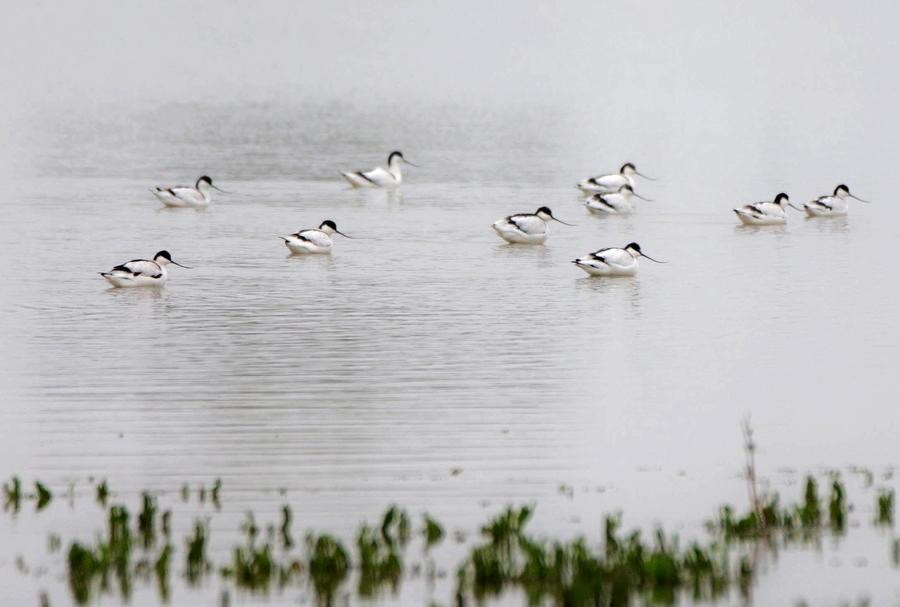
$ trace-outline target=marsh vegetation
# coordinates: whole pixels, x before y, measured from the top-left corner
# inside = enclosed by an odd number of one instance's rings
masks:
[[[457,563],[436,563],[432,553],[449,535],[444,525],[426,512],[416,516],[397,506],[391,506],[376,521],[361,523],[353,540],[316,530],[295,532],[292,506],[284,503],[276,520],[260,521],[249,511],[239,530],[240,541],[228,550],[210,550],[211,527],[224,490],[220,480],[196,492],[197,515],[181,538],[173,533],[172,503],[150,492],[141,493],[133,513],[127,499],[118,499],[104,480],[92,488],[105,519],[102,533],[93,538],[50,536],[47,553],[64,551],[67,584],[73,602],[85,606],[106,595],[128,602],[137,586],[155,587],[159,604],[169,602],[173,582],[196,588],[214,579],[221,588],[221,604],[228,605],[233,594],[260,596],[292,593],[324,606],[342,603],[345,597],[373,600],[395,597],[403,584],[449,578],[452,591],[435,602],[468,606],[507,596],[531,605],[571,606],[692,603],[751,598],[759,572],[758,560],[781,549],[818,542],[826,535],[839,540],[848,532],[849,515],[853,511],[842,476],[835,471],[818,478],[807,475],[797,500],[785,504],[777,494],[762,492],[757,485],[752,434],[746,429],[748,509],[724,505],[706,523],[706,538],[684,542],[661,527],[649,532],[623,530],[621,513],[601,516],[601,536],[557,540],[531,532],[529,525],[535,512],[535,505],[509,506],[485,521],[472,541],[457,538],[463,555]],[[34,491],[26,492],[20,479],[14,477],[4,484],[4,508],[9,516],[18,516],[29,503],[39,513],[53,500],[53,494],[42,482],[34,482]],[[887,529],[895,565],[900,557],[900,542],[893,538],[894,492],[881,487],[872,493],[872,525]],[[180,492],[184,501],[193,495],[188,487]],[[77,516],[81,509],[77,503],[69,515]],[[41,593],[41,604],[49,604],[48,595]]]

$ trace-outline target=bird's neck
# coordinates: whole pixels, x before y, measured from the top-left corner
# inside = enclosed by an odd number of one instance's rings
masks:
[[[204,198],[204,199],[209,200],[210,196],[210,188],[209,184],[204,181],[202,181],[197,184],[196,188]]]
[[[388,168],[388,170],[391,174],[398,182],[401,181],[402,177],[401,162],[398,157],[391,158]]]

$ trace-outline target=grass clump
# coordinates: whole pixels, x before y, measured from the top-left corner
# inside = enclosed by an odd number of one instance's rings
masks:
[[[211,500],[215,508],[218,509],[221,507],[220,498],[220,492],[222,487],[222,483],[221,479],[217,478],[214,482],[213,486],[211,490]]]
[[[892,489],[881,489],[876,498],[876,524],[882,526],[893,526],[894,518],[894,508],[895,494]]]
[[[399,509],[397,506],[391,505],[382,517],[381,534],[384,542],[391,545],[403,547],[408,543],[410,536],[410,524],[408,515],[405,510]]]
[[[69,586],[75,599],[78,604],[88,603],[95,590],[108,591],[110,575],[114,575],[118,581],[121,596],[127,600],[131,593],[132,572],[131,568],[132,536],[129,526],[129,514],[125,506],[112,506],[109,510],[106,536],[99,538],[95,546],[88,546],[75,542],[70,546],[67,556]]]
[[[721,507],[717,519],[708,524],[709,529],[727,541],[746,541],[769,540],[777,535],[786,540],[809,539],[818,536],[827,525],[834,533],[845,533],[848,508],[845,486],[837,474],[831,474],[831,490],[827,504],[827,513],[823,506],[816,479],[812,476],[806,476],[801,502],[786,508],[780,506],[778,495],[765,496],[758,490],[754,456],[756,448],[749,422],[745,421],[743,427],[745,457],[746,463],[745,472],[751,509],[747,513],[740,515],[729,505]]]
[[[319,604],[329,606],[333,605],[336,593],[347,577],[350,566],[350,559],[347,552],[340,541],[329,535],[316,536],[310,533],[306,539],[308,554],[308,569],[310,580]]]
[[[293,518],[292,515],[292,511],[289,505],[284,505],[282,508],[282,522],[280,526],[280,533],[283,545],[285,549],[290,549],[294,543],[292,539],[290,530]]]
[[[829,501],[829,524],[832,530],[836,533],[843,533],[846,529],[846,523],[848,508],[846,501],[846,491],[839,478],[835,477],[833,481]]]
[[[483,527],[484,543],[473,548],[457,573],[457,599],[463,602],[470,596],[479,602],[514,588],[523,591],[531,604],[549,604],[569,606],[626,605],[642,596],[646,601],[672,602],[680,590],[691,590],[698,598],[718,596],[740,572],[729,568],[726,556],[694,543],[687,551],[682,551],[659,530],[653,544],[644,543],[639,532],[621,535],[619,517],[607,517],[605,527],[605,543],[593,549],[583,537],[567,542],[544,542],[528,534],[526,528],[533,511],[530,506],[520,508],[509,508]]]
[[[259,530],[252,513],[248,513],[247,520],[242,526],[246,539],[245,545],[233,548],[231,564],[221,569],[223,577],[232,578],[239,588],[256,592],[268,593],[273,583],[277,581],[282,587],[302,571],[299,561],[287,559],[282,565],[273,555],[274,531],[268,535],[268,541],[257,547],[257,539]],[[282,535],[288,538],[287,532],[290,522],[290,510],[286,505],[283,511],[285,518],[282,524]],[[290,547],[285,543],[285,549]]]
[[[383,516],[380,533],[364,524],[358,532],[356,543],[359,555],[359,574],[358,593],[360,597],[369,598],[377,596],[383,588],[389,587],[396,593],[403,573],[403,564],[402,551],[409,539],[409,519],[406,512],[392,505]]]
[[[158,509],[156,503],[156,499],[150,494],[146,492],[142,494],[142,509],[138,515],[138,528],[144,547],[151,547],[155,541],[156,529],[155,521]]]
[[[812,476],[808,476],[805,481],[802,501],[791,507],[781,508],[777,494],[762,500],[760,512],[750,511],[742,515],[737,515],[731,506],[723,506],[720,510],[717,519],[709,524],[710,529],[728,541],[751,541],[770,538],[779,535],[787,540],[808,539],[818,535],[827,527],[836,533],[843,533],[846,529],[846,521],[849,506],[846,501],[846,490],[841,480],[836,477],[832,480],[831,491],[828,501],[827,519],[818,492],[816,480]]]
[[[52,492],[43,484],[39,481],[35,481],[35,490],[36,510],[39,511],[43,510],[52,500]]]
[[[210,570],[211,566],[207,557],[206,552],[208,537],[208,532],[206,524],[202,521],[196,521],[194,525],[193,534],[186,540],[186,577],[190,585],[194,585],[198,583],[206,573]]]
[[[21,483],[18,477],[13,476],[8,483],[4,483],[3,487],[4,499],[4,510],[15,513],[19,511],[22,496],[21,487]]]
[[[267,543],[258,548],[252,543],[244,547],[238,547],[233,550],[232,566],[230,571],[233,576],[238,587],[259,591],[268,592],[269,588],[277,569],[272,556],[271,545]]]
[[[423,534],[425,541],[425,548],[426,552],[436,545],[441,542],[444,537],[445,533],[443,528],[439,522],[431,517],[426,513],[423,517],[424,519]]]
[[[108,485],[106,479],[97,486],[96,491],[96,500],[102,507],[106,508],[107,501],[109,494],[109,490]]]
[[[154,573],[157,581],[158,591],[163,602],[167,602],[170,594],[169,585],[170,562],[173,551],[171,544],[166,544],[154,562],[153,567]]]

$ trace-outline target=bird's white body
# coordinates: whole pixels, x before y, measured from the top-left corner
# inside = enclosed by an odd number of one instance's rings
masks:
[[[301,230],[289,236],[279,236],[283,241],[292,254],[330,254],[333,244],[332,236],[336,233],[348,238],[351,238],[338,230],[336,224],[331,220],[325,220],[318,228]]]
[[[286,246],[293,254],[330,254],[332,249],[333,241],[330,235],[319,229],[307,229],[283,238]]]
[[[611,193],[618,192],[621,187],[627,185],[634,187],[634,180],[631,174],[618,173],[612,174],[602,175],[585,179],[576,186],[586,193]]]
[[[849,189],[846,185],[842,184],[835,188],[833,194],[820,197],[803,205],[806,212],[810,217],[827,217],[844,216],[848,214],[849,208],[849,197],[861,202],[868,203],[869,201],[860,198],[850,193]]]
[[[133,260],[117,266],[108,272],[101,272],[100,275],[110,283],[113,287],[120,288],[145,287],[160,287],[166,284],[168,277],[167,264],[174,263],[167,251],[161,251],[151,260]]]
[[[636,274],[638,267],[637,257],[627,250],[618,248],[605,248],[575,260],[576,265],[591,276],[632,276]]]
[[[340,174],[355,188],[390,188],[399,186],[402,182],[403,177],[402,175],[401,164],[404,160],[401,153],[397,152],[393,152],[388,156],[387,169],[378,167],[369,171],[343,172]]]
[[[735,213],[741,222],[746,225],[777,225],[786,224],[787,218],[785,204],[783,203],[768,201],[764,201],[746,205],[733,209]]]
[[[167,282],[168,274],[167,270],[148,260],[135,260],[122,265],[129,267],[143,267],[143,269],[154,273],[142,273],[136,277],[131,271],[116,270],[106,273],[100,274],[113,286],[119,288],[141,287],[148,286],[163,286]],[[140,264],[153,264],[156,268],[149,266],[137,265]]]
[[[584,204],[588,211],[595,214],[629,214],[634,209],[631,200],[633,195],[629,188],[622,187],[619,192],[607,193],[597,193],[585,199]]]
[[[548,221],[537,214],[517,214],[498,220],[491,225],[501,238],[512,244],[528,244],[535,245],[544,243],[548,235]]]
[[[634,176],[640,176],[646,179],[653,179],[637,171],[635,165],[629,162],[622,165],[618,173],[601,175],[588,178],[577,184],[577,187],[587,194],[600,193],[609,193],[620,192],[623,187],[627,186],[633,190],[634,188]]]
[[[848,214],[849,206],[846,197],[832,195],[828,196],[823,196],[804,204],[804,208],[807,214],[812,217],[844,216]]]
[[[188,207],[199,208],[208,206],[211,201],[211,191],[212,184],[203,178],[200,178],[194,187],[180,186],[168,188],[162,188],[158,187],[151,191],[156,197],[161,202],[166,206],[175,208],[182,207]]]

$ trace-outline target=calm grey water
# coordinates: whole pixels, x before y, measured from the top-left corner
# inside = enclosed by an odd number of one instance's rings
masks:
[[[285,500],[295,508],[297,526],[348,534],[393,501],[468,532],[506,503],[537,503],[536,530],[556,536],[598,533],[600,512],[624,510],[626,525],[665,527],[695,537],[719,503],[745,504],[739,422],[749,415],[758,434],[760,471],[770,486],[793,500],[803,473],[860,466],[873,469],[880,487],[897,463],[897,367],[900,357],[896,245],[900,223],[896,194],[898,75],[878,67],[896,56],[891,11],[768,5],[736,13],[691,2],[678,12],[618,7],[607,16],[624,28],[616,40],[586,36],[581,29],[592,14],[518,11],[502,34],[439,10],[439,29],[416,29],[421,10],[390,4],[385,11],[414,13],[397,35],[382,21],[351,20],[349,30],[384,44],[303,38],[318,54],[300,53],[284,94],[240,89],[240,82],[281,84],[280,76],[240,57],[247,39],[204,34],[196,44],[210,71],[204,79],[176,71],[174,83],[202,80],[202,95],[161,88],[147,99],[131,90],[151,64],[161,71],[174,59],[122,45],[135,65],[103,64],[99,45],[72,74],[72,99],[40,93],[40,74],[24,82],[36,101],[20,104],[8,134],[0,191],[0,250],[5,261],[0,290],[0,477],[41,478],[59,493],[75,483],[74,507],[61,498],[40,516],[0,517],[0,604],[32,604],[45,588],[56,606],[68,604],[61,557],[45,556],[48,531],[88,538],[103,525],[90,503],[88,478],[107,478],[119,498],[134,503],[143,488],[175,493],[183,483],[225,482],[213,546],[227,549],[246,510],[273,517]],[[889,535],[868,530],[873,498],[850,479],[858,528],[844,541],[782,553],[759,579],[754,604],[835,604],[870,597],[874,606],[900,603],[900,576],[889,564]],[[787,191],[797,203],[829,191],[842,181],[872,205],[853,203],[847,219],[809,220],[792,211],[786,227],[740,228],[730,208]],[[628,160],[660,181],[639,181],[637,191],[648,197],[630,217],[591,217],[573,185],[587,175],[614,170]],[[173,268],[165,290],[110,290],[96,272],[164,248],[193,270]],[[644,264],[632,279],[590,279],[568,262],[583,253],[634,241],[668,265]],[[543,205],[577,227],[554,226],[545,247],[505,246],[489,227],[496,218]],[[336,172],[379,165],[394,147],[418,164],[398,191],[350,191]],[[191,182],[202,173],[229,191],[204,211],[162,209],[147,188]],[[289,257],[276,235],[318,225],[327,218],[358,240],[338,240],[330,257]],[[365,73],[352,86],[322,75],[349,60],[364,61]],[[217,587],[175,590],[174,605],[215,600]],[[410,46],[395,81],[371,67]],[[257,44],[276,46],[282,35],[266,12],[246,28],[277,33]],[[49,569],[22,575],[13,563],[18,554]],[[422,605],[428,592],[414,585],[402,601]],[[302,27],[314,27],[324,15],[343,21],[319,6]],[[155,604],[151,590],[136,594],[133,604]],[[295,596],[275,596],[268,603],[293,604]],[[459,549],[446,549],[451,573]]]
[[[411,109],[395,132],[380,127],[359,142],[354,124],[386,117],[342,108],[251,105],[179,106],[125,115],[126,133],[106,121],[64,134],[36,162],[37,178],[6,183],[2,247],[10,256],[3,288],[5,348],[2,473],[45,479],[59,489],[101,475],[124,497],[146,488],[170,491],[222,477],[225,521],[237,521],[247,509],[274,513],[285,498],[297,509],[299,524],[348,532],[392,502],[432,512],[468,531],[505,503],[537,502],[539,528],[554,533],[597,532],[599,512],[623,509],[631,525],[662,523],[691,536],[724,500],[744,504],[739,423],[750,414],[762,448],[760,465],[775,487],[793,498],[799,473],[858,464],[883,472],[895,464],[897,331],[892,246],[899,214],[878,171],[861,166],[850,186],[876,203],[854,206],[848,219],[808,220],[796,213],[787,226],[751,230],[737,225],[730,207],[784,188],[800,200],[832,186],[794,190],[816,176],[737,175],[755,153],[737,153],[699,173],[659,151],[634,161],[661,180],[639,184],[649,198],[631,217],[594,217],[582,210],[574,181],[620,161],[585,158],[567,148],[561,134],[546,139],[533,110],[467,116],[462,108]],[[785,562],[759,588],[761,598],[897,596],[897,574],[882,578],[888,562],[887,539],[875,535],[867,548],[883,557],[861,571],[848,554],[840,567],[800,551],[798,573]],[[378,163],[383,140],[403,141],[406,156],[422,165],[399,191],[352,191],[335,178],[336,169]],[[194,269],[174,268],[165,290],[112,290],[93,272],[163,248]],[[578,254],[633,240],[668,265],[644,264],[635,279],[587,278],[568,262]],[[488,227],[497,216],[547,205],[577,227],[555,226],[545,247],[505,246]],[[231,195],[219,195],[207,211],[161,209],[146,187],[208,171]],[[276,236],[328,219],[359,240],[339,240],[331,257],[289,257]],[[42,533],[3,518],[3,527],[24,547]],[[6,559],[3,577],[24,584]],[[182,128],[187,143],[168,145]],[[804,558],[821,564],[803,575]],[[859,517],[871,516],[869,496]]]

